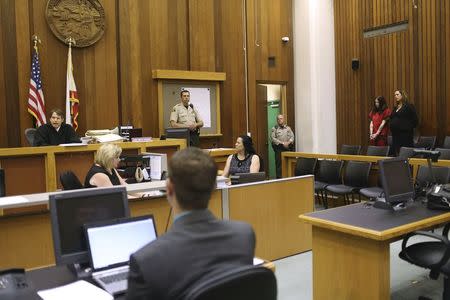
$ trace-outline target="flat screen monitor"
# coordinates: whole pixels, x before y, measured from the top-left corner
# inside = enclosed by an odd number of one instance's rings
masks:
[[[412,180],[410,166],[407,159],[403,158],[394,158],[379,161],[381,183],[384,191],[386,203],[392,205],[404,203],[414,198],[414,188]]]
[[[167,174],[168,167],[167,158],[167,154],[163,153],[156,153],[144,152],[142,154],[149,158],[150,162],[150,174],[151,180],[163,180],[166,178],[162,178],[162,174]]]
[[[86,240],[84,234],[84,224],[99,221],[103,221],[125,217],[129,217],[128,199],[125,187],[114,187],[110,188],[96,188],[66,192],[49,195],[49,199],[53,240],[55,257],[57,265],[72,264],[84,264],[89,262]]]
[[[263,181],[267,178],[265,172],[257,172],[255,173],[237,173],[233,175],[230,176],[231,182],[233,185],[236,184],[250,183],[253,182]]]
[[[186,146],[189,147],[190,145],[190,130],[187,128],[166,128],[165,131],[166,138],[172,138],[181,139],[185,139],[186,141]]]

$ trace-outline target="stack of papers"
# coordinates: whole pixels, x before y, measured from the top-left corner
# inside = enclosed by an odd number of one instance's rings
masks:
[[[38,291],[38,295],[45,300],[59,300],[63,299],[68,300],[91,299],[102,300],[114,300],[113,296],[108,293],[102,289],[92,284],[82,280],[56,288],[46,290]]]

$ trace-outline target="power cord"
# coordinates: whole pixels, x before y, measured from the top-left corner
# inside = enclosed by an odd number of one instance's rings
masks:
[[[172,208],[171,206],[169,213],[166,224],[165,231],[166,232],[167,232],[169,223],[170,221],[171,216],[172,212]]]

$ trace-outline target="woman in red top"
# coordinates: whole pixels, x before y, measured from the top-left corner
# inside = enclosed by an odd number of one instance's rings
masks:
[[[387,142],[388,128],[387,123],[391,114],[391,110],[387,107],[385,99],[383,96],[379,96],[373,100],[373,107],[369,115],[370,121],[371,119],[370,126],[370,145],[379,146],[387,146]]]

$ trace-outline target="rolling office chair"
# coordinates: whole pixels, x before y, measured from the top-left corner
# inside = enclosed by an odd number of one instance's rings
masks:
[[[339,154],[354,155],[359,155],[361,150],[361,146],[359,145],[349,145],[343,144],[341,147],[341,152],[340,150]]]
[[[317,163],[317,159],[315,158],[309,158],[301,157],[297,159],[295,170],[295,176],[312,175],[314,176]]]
[[[410,263],[423,268],[430,269],[430,278],[436,280],[441,272],[444,276],[444,287],[442,300],[450,300],[450,264],[449,260],[450,256],[450,243],[448,239],[448,234],[450,227],[450,222],[444,226],[442,235],[430,232],[422,231],[418,231],[407,234],[403,240],[402,245],[402,250],[399,254],[400,258]],[[434,239],[436,241],[426,241],[417,243],[407,246],[408,240],[412,237],[417,235],[424,236]],[[423,297],[422,297],[418,299],[428,299]]]
[[[37,129],[35,128],[26,128],[24,132],[25,134],[25,136],[30,146],[34,146],[35,133]]]
[[[236,300],[277,300],[277,283],[274,273],[265,267],[246,266],[234,269],[219,274],[199,283],[189,290],[183,300],[227,300],[231,299]]]
[[[343,179],[344,184],[330,185],[326,186],[325,190],[333,194],[338,195],[344,195],[344,201],[347,205],[350,202],[349,194],[353,203],[354,201],[354,194],[358,193],[359,200],[361,200],[358,192],[360,189],[368,187],[368,182],[369,174],[371,167],[371,162],[348,161],[344,174]]]
[[[71,171],[67,171],[60,174],[60,180],[62,187],[63,185],[63,190],[68,190],[81,189],[84,187],[83,186],[77,176]]]

